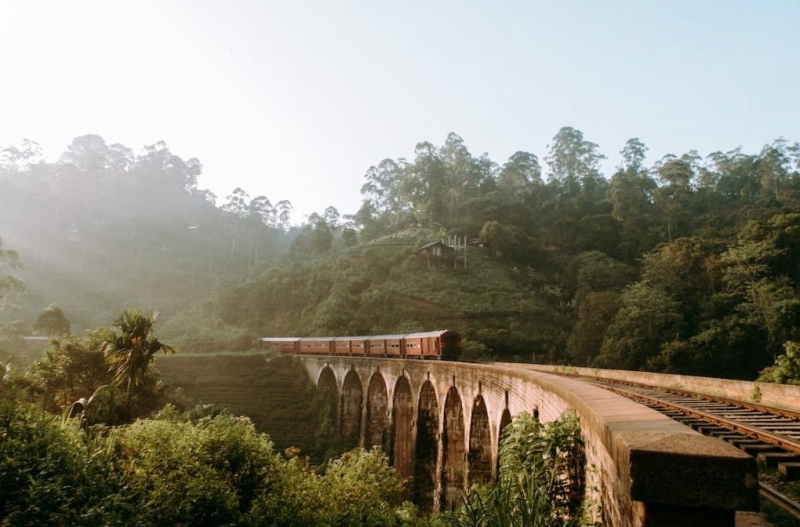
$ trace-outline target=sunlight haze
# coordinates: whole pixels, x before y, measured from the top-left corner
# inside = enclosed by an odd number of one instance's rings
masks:
[[[789,1],[629,2],[394,2],[140,1],[0,1],[0,58],[4,71],[1,87],[0,147],[28,138],[41,144],[48,160],[55,160],[75,136],[94,133],[135,150],[162,140],[181,158],[199,157],[205,168],[198,185],[216,193],[218,205],[238,185],[253,197],[264,194],[273,202],[286,198],[294,204],[293,223],[332,204],[344,215],[357,212],[365,171],[385,158],[413,158],[415,144],[424,140],[440,145],[451,131],[460,135],[474,156],[486,152],[500,164],[519,149],[533,152],[543,160],[550,140],[563,125],[577,128],[607,156],[605,175],[610,178],[626,139],[637,136],[649,147],[648,164],[669,153],[728,151],[739,145],[753,153],[780,135],[794,142],[800,138],[798,84],[800,3]]]

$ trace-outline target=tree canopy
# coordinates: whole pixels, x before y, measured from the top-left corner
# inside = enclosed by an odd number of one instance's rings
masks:
[[[383,159],[365,171],[360,209],[351,214],[332,207],[309,215],[300,225],[291,225],[291,203],[269,196],[253,196],[237,185],[223,200],[198,187],[203,165],[196,159],[183,160],[160,141],[137,152],[94,135],[75,138],[56,163],[43,162],[40,147],[31,141],[3,149],[0,159],[0,232],[20,253],[0,251],[0,302],[8,302],[20,287],[18,261],[27,262],[23,277],[30,293],[17,316],[31,322],[51,301],[69,311],[72,327],[87,328],[108,322],[102,318],[131,304],[157,306],[166,314],[166,332],[199,347],[201,340],[242,342],[247,335],[388,333],[448,326],[461,330],[469,341],[497,356],[736,377],[753,378],[783,353],[785,343],[799,340],[800,229],[800,145],[779,137],[758,151],[720,150],[704,155],[691,149],[648,161],[646,141],[633,137],[621,146],[616,170],[606,174],[602,148],[573,126],[559,129],[542,156],[521,149],[502,162],[471,152],[462,136],[450,132],[441,145],[419,141],[411,158]],[[439,239],[468,241],[466,270],[422,265],[415,249]]]

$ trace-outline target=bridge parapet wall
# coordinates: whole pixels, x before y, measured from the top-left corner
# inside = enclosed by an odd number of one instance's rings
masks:
[[[754,459],[719,440],[706,437],[650,409],[595,386],[580,381],[531,370],[523,365],[481,365],[413,360],[302,356],[311,379],[316,383],[324,371],[333,372],[340,395],[346,375],[357,373],[365,398],[361,407],[367,408],[371,380],[377,372],[386,381],[387,417],[393,415],[394,390],[401,378],[411,387],[412,408],[420,408],[420,392],[427,383],[434,387],[438,412],[438,443],[432,501],[434,508],[452,506],[453,477],[459,478],[463,468],[462,491],[471,480],[468,460],[477,458],[472,451],[475,436],[470,416],[485,415],[474,411],[476,405],[486,405],[493,476],[496,472],[498,439],[504,416],[536,411],[543,422],[555,420],[568,408],[574,409],[580,419],[589,469],[587,473],[587,493],[592,501],[602,507],[594,512],[606,525],[620,527],[675,525],[732,526],[736,510],[756,510],[758,501],[757,473]],[[463,445],[453,445],[446,428],[455,415],[463,415]],[[416,452],[413,448],[402,450],[411,460],[393,459],[394,464],[413,463]],[[365,441],[366,412],[361,412],[361,445]],[[411,437],[416,441],[418,422],[412,422]],[[461,413],[452,413],[453,404],[461,404]],[[452,460],[454,453],[465,453],[462,460]],[[479,426],[486,428],[485,417]],[[453,399],[454,387],[459,397]]]
[[[800,386],[705,377],[620,370],[614,370],[565,366],[533,365],[516,364],[515,366],[547,373],[561,373],[578,375],[593,378],[637,383],[668,388],[674,388],[743,401],[747,401],[794,410],[800,410]],[[498,363],[511,366],[511,363]]]

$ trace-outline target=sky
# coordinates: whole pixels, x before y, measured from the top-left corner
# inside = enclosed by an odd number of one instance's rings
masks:
[[[520,149],[538,155],[543,164],[549,142],[562,126],[574,126],[606,156],[606,174],[611,175],[627,138],[637,137],[649,147],[648,162],[694,149],[702,155],[739,146],[751,154],[778,137],[800,142],[800,2],[793,0],[514,1],[322,0],[0,0],[0,147],[30,139],[42,145],[47,159],[55,161],[74,137],[92,133],[135,150],[163,140],[176,156],[200,159],[205,168],[197,186],[214,191],[220,205],[236,186],[276,202],[286,198],[294,204],[293,223],[333,205],[344,215],[358,211],[365,172],[385,158],[413,158],[415,145],[423,140],[441,146],[450,131],[460,135],[473,155],[487,154],[500,165]]]

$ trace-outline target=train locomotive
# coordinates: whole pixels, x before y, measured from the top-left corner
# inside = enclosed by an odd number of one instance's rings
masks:
[[[261,339],[264,344],[278,348],[281,352],[303,355],[361,356],[368,357],[447,360],[457,360],[461,355],[461,335],[457,332],[449,330],[438,330],[436,331],[396,335],[325,337],[266,337]]]

